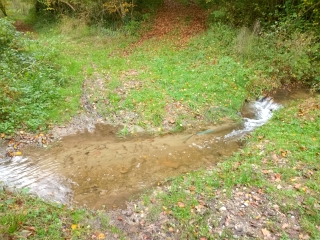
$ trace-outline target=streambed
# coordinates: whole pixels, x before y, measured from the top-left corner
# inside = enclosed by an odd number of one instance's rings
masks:
[[[93,209],[117,207],[124,207],[127,200],[146,189],[169,177],[177,176],[182,173],[214,165],[225,156],[229,156],[239,148],[239,138],[245,134],[264,124],[272,116],[272,112],[289,100],[309,97],[309,93],[305,89],[289,93],[278,91],[275,95],[273,100],[268,97],[247,105],[243,110],[244,124],[240,126],[236,124],[225,124],[218,126],[208,126],[209,131],[192,134],[185,133],[155,137],[143,136],[123,140],[116,137],[116,129],[108,125],[96,125],[94,133],[86,132],[67,136],[48,149],[29,147],[24,150],[24,156],[17,156],[8,161],[1,161],[0,166],[0,181],[7,185],[22,188],[30,187],[30,192],[48,200],[69,204],[85,205]]]

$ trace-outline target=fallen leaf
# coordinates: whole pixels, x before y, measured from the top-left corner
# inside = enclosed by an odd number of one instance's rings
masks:
[[[4,138],[5,136],[5,134],[3,132],[1,135],[1,138]]]
[[[190,186],[189,190],[190,188],[190,191],[195,191],[196,189],[196,187],[194,186]]]
[[[299,188],[303,185],[301,184],[295,184],[294,187],[296,189],[301,189]]]
[[[287,151],[281,150],[281,155],[282,157],[286,157],[287,153]]]
[[[120,221],[122,221],[123,220],[121,216],[119,216],[116,218]]]
[[[34,231],[35,233],[36,229],[35,227],[31,227],[28,226],[24,227],[24,228],[30,231]]]
[[[277,161],[278,159],[277,155],[275,154],[274,154],[271,156],[274,161]]]
[[[285,229],[289,227],[289,225],[285,223],[285,224],[282,225],[282,229]]]
[[[310,237],[307,235],[300,234],[299,237],[299,239],[306,240],[308,240]]]
[[[101,233],[100,232],[97,238],[100,239],[105,239],[105,237],[106,239],[105,234]]]
[[[281,174],[277,173],[275,175],[275,182],[280,182],[281,180]]]
[[[170,124],[174,124],[176,122],[171,118],[168,119],[168,120]]]
[[[268,231],[268,230],[264,228],[264,229],[261,230],[263,235],[265,236],[263,237],[269,237],[270,235],[270,231]]]
[[[22,154],[22,152],[18,151],[19,152],[14,152],[13,155],[16,156],[21,156]]]
[[[261,199],[257,196],[254,195],[251,197],[257,201],[260,201]]]
[[[178,206],[181,208],[184,208],[185,206],[186,205],[182,202],[178,202]]]
[[[78,227],[77,226],[76,224],[72,224],[71,227],[72,230],[74,230]]]

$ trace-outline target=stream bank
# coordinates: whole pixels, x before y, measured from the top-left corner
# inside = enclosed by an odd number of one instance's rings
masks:
[[[164,180],[190,171],[214,166],[219,161],[237,151],[242,143],[238,141],[245,134],[251,132],[254,128],[263,125],[272,115],[272,111],[280,107],[275,101],[285,104],[287,100],[303,98],[308,95],[308,90],[302,90],[290,92],[280,92],[275,95],[273,100],[269,98],[260,99],[254,104],[249,104],[243,109],[244,127],[231,123],[218,126],[208,126],[207,130],[190,134],[184,133],[154,137],[146,136],[124,139],[120,139],[116,136],[117,128],[108,125],[96,124],[94,133],[87,131],[72,135],[66,136],[47,149],[43,149],[31,146],[25,149],[22,156],[15,156],[8,161],[1,164],[1,179],[6,184],[22,188],[30,188],[30,192],[48,200],[69,204],[84,205],[94,209],[124,207],[127,200]]]

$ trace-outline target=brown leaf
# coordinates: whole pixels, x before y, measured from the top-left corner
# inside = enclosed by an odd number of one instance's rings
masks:
[[[273,154],[272,157],[273,160],[276,161],[278,160],[278,158],[276,154]]]
[[[105,239],[106,238],[105,234],[101,233],[100,232],[97,238],[98,239]]]
[[[268,231],[268,230],[264,228],[265,229],[261,229],[261,231],[264,236],[265,237],[269,237],[270,235],[270,231]]]
[[[123,220],[121,216],[119,216],[116,218],[120,221],[122,221]]]
[[[281,180],[281,174],[280,173],[276,173],[275,176],[275,182],[280,182]]]
[[[302,185],[303,184],[295,184],[294,187],[296,189],[300,189]]]
[[[251,197],[257,201],[260,201],[261,199],[257,196],[254,195]]]
[[[310,237],[307,235],[300,234],[299,237],[299,239],[306,240],[308,240]]]
[[[174,124],[176,122],[171,118],[169,118],[168,121],[170,124]]]
[[[181,208],[184,208],[185,206],[186,205],[182,202],[178,202],[178,206]]]
[[[190,191],[195,191],[196,189],[196,187],[194,186],[190,186],[189,190],[190,188]]]
[[[25,226],[24,228],[30,231],[35,232],[36,232],[36,228],[35,227]]]

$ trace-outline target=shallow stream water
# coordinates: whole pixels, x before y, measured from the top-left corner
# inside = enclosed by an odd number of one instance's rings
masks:
[[[310,94],[306,91],[300,90],[290,93],[278,91],[273,98],[263,98],[253,103],[247,104],[243,110],[244,120],[244,125],[227,124],[209,127],[210,131],[200,132],[193,134],[178,134],[155,137],[144,136],[123,140],[116,137],[116,129],[107,125],[97,125],[93,133],[86,132],[65,137],[47,150],[34,147],[30,147],[24,150],[24,156],[17,156],[8,161],[0,161],[0,181],[7,185],[22,188],[29,188],[31,192],[45,199],[68,204],[74,203],[96,209],[102,208],[103,204],[107,208],[124,206],[126,201],[136,194],[141,192],[167,178],[176,176],[182,173],[214,165],[223,157],[231,155],[239,148],[238,140],[244,135],[267,122],[271,117],[273,112],[290,99],[306,98]]]

